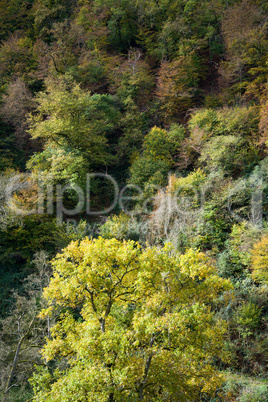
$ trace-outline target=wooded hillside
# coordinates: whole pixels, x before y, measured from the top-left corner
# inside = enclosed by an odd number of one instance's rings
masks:
[[[267,402],[268,242],[268,1],[260,0],[0,0],[0,372],[0,396],[3,402],[156,401]]]

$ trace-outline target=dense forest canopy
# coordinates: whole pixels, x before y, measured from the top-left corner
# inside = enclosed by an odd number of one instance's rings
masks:
[[[268,393],[267,375],[268,259],[268,153],[268,2],[263,0],[26,0],[0,0],[0,344],[0,395],[2,402],[51,401],[211,401],[266,402]]]

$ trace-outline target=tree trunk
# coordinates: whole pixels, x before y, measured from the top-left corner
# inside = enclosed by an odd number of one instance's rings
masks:
[[[14,372],[16,368],[17,363],[21,347],[25,339],[29,333],[32,327],[36,317],[34,316],[30,324],[28,329],[24,335],[22,336],[21,337],[17,346],[16,351],[14,358],[9,376],[7,382],[2,400],[2,402],[5,402],[7,397],[7,395],[11,387],[11,383],[13,376]]]

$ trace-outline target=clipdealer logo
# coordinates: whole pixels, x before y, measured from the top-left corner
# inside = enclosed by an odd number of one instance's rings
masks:
[[[60,184],[54,184],[52,178],[41,173],[39,174],[18,173],[9,177],[5,186],[5,206],[13,213],[17,215],[43,214],[56,215],[58,224],[62,224],[64,220],[83,213],[89,216],[97,216],[108,215],[117,207],[124,213],[132,216],[139,213],[150,214],[149,205],[154,205],[154,211],[163,209],[163,203],[167,216],[176,215],[178,220],[200,215],[208,197],[209,187],[205,186],[199,189],[190,185],[187,189],[187,194],[179,188],[171,195],[162,188],[152,184],[146,187],[146,191],[133,184],[127,184],[122,189],[111,175],[103,173],[86,173],[84,188],[74,183]],[[248,192],[248,206],[249,212],[247,219],[255,225],[262,226],[263,216],[263,196],[264,182],[261,171],[251,179],[249,183],[242,180],[229,188],[225,202],[227,209],[234,220],[240,222],[246,219],[238,207],[240,194]],[[112,189],[109,193],[109,205],[102,209],[93,209],[92,204],[92,182],[97,179],[102,184],[106,182]],[[71,192],[76,200],[71,208],[66,207],[64,201],[65,195]],[[28,194],[34,193],[32,202],[20,203],[20,193]],[[140,207],[137,211],[134,206],[138,201]],[[152,194],[146,197],[148,193]]]

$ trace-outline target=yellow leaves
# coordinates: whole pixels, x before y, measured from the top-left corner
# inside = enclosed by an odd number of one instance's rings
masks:
[[[220,322],[216,322],[208,304],[221,292],[229,288],[228,281],[222,280],[213,274],[213,267],[205,255],[191,249],[185,255],[178,258],[169,244],[162,249],[149,247],[143,250],[138,243],[99,238],[92,240],[86,238],[80,242],[72,242],[53,262],[54,276],[44,294],[50,307],[45,312],[50,314],[56,309],[63,309],[51,332],[52,336],[43,350],[43,355],[47,360],[62,358],[67,360],[69,368],[51,383],[51,401],[72,400],[73,395],[83,395],[82,400],[103,400],[107,400],[109,393],[113,393],[115,400],[127,400],[131,396],[136,397],[143,380],[146,366],[148,386],[144,395],[152,400],[160,383],[168,395],[176,394],[185,398],[189,391],[202,390],[210,394],[221,381],[211,363],[213,356],[223,357],[222,345],[225,326]],[[42,390],[37,392],[42,396]]]
[[[54,275],[49,286],[44,292],[45,298],[52,304],[54,300],[61,305],[68,305],[73,307],[88,299],[87,310],[89,305],[99,318],[104,318],[111,308],[114,301],[121,298],[126,299],[131,298],[133,291],[138,268],[138,257],[141,251],[140,246],[133,242],[120,242],[115,239],[107,240],[101,238],[93,240],[87,238],[80,242],[73,242],[59,255],[53,260],[52,264],[54,271]]]
[[[210,381],[205,383],[204,388],[203,386],[202,391],[203,393],[207,393],[210,395],[216,391],[221,386],[224,381],[224,377],[222,374],[218,373],[213,373],[210,377]]]
[[[54,307],[52,306],[48,307],[50,308],[44,309],[42,310],[38,316],[40,318],[51,317],[54,310]]]
[[[204,253],[195,251],[196,250],[190,249],[189,248],[188,252],[180,257],[180,268],[182,273],[188,276],[193,279],[193,278],[197,277],[199,279],[203,279],[207,277],[213,271],[213,267],[210,264],[208,259],[205,255]]]
[[[183,195],[192,194],[196,196],[195,192],[198,188],[198,191],[200,187],[205,185],[206,179],[206,175],[203,171],[202,169],[198,168],[197,170],[189,174],[188,176],[184,177],[177,178],[175,175],[171,176],[169,180],[169,184],[167,188],[167,191],[171,193],[177,192],[177,195]],[[178,194],[178,190],[180,191]]]
[[[268,236],[266,235],[267,236],[263,236],[261,240],[255,244],[251,253],[252,271],[252,275],[255,280],[264,284],[268,284]]]

